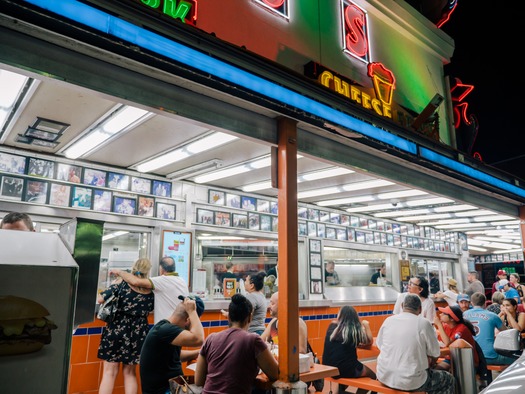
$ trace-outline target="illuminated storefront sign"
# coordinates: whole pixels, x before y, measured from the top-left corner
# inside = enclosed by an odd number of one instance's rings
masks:
[[[368,26],[367,15],[365,11],[351,1],[345,0],[341,0],[342,11],[342,18],[343,46],[344,52],[366,63],[370,62],[370,52],[368,34]]]
[[[140,0],[141,3],[153,9],[161,11],[162,13],[171,17],[174,19],[178,19],[185,23],[188,22],[195,24],[197,20],[197,0],[178,0],[180,1],[172,0]]]
[[[288,11],[288,0],[253,0],[254,2],[259,4],[277,14],[286,18],[290,17],[289,16]]]

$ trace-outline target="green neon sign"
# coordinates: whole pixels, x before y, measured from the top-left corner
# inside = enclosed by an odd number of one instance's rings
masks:
[[[162,12],[167,15],[175,19],[180,19],[184,23],[186,23],[186,18],[192,9],[193,3],[183,0],[179,1],[178,6],[176,0],[164,0],[163,3]],[[157,9],[161,6],[162,0],[140,0],[143,4],[152,8]]]

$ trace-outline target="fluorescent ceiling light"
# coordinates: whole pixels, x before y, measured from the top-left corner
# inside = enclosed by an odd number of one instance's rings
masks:
[[[493,253],[519,253],[524,251],[521,249],[505,249],[503,250],[494,250]],[[523,259],[523,257],[520,258]]]
[[[340,187],[336,186],[337,187],[332,187],[316,189],[307,191],[298,192],[297,197],[300,199],[313,197],[331,194],[336,194],[341,193],[341,191]]]
[[[419,221],[442,219],[451,217],[451,214],[447,213],[439,213],[441,214],[436,214],[418,215],[414,216],[396,217],[396,220],[403,222],[406,221]]]
[[[299,183],[332,177],[354,173],[355,171],[340,167],[332,167],[327,169],[326,169],[298,175],[297,183]],[[271,188],[271,181],[264,181],[256,183],[247,185],[241,188],[245,192],[252,192]]]
[[[480,240],[473,238],[469,238],[468,241],[469,246],[470,244],[479,246],[483,246],[488,244],[490,242],[486,241]]]
[[[375,199],[371,196],[362,196],[360,197],[354,197],[344,198],[332,200],[318,201],[320,202],[315,203],[320,206],[327,206],[336,205],[347,204],[364,202],[373,200]]]
[[[477,236],[473,238],[477,240],[482,240],[492,242],[497,242],[512,243],[513,241],[512,239],[508,239],[503,237],[489,237],[481,236]]]
[[[456,212],[461,211],[478,209],[477,207],[470,205],[464,204],[460,204],[462,205],[454,205],[448,206],[436,207],[435,206],[434,211],[439,212]]]
[[[9,71],[0,69],[0,87],[1,85],[0,94],[0,130],[3,129],[4,123],[11,112],[18,98],[24,87],[29,79],[28,77]]]
[[[137,171],[142,172],[150,172],[182,160],[191,156],[217,147],[238,139],[239,138],[229,134],[218,132],[213,132],[188,144],[141,163],[136,166]]]
[[[408,197],[414,196],[425,195],[429,193],[420,190],[412,189],[411,190],[397,191],[396,192],[382,193],[381,193],[376,196],[380,199],[390,199]]]
[[[109,240],[110,239],[118,237],[129,233],[129,231],[117,231],[103,236],[102,240],[105,241]]]
[[[201,176],[196,177],[194,181],[197,183],[205,183],[216,180],[236,175],[250,171],[255,169],[259,169],[271,166],[271,156],[268,155],[263,157],[238,165],[221,170],[212,172]]]
[[[246,239],[245,237],[231,236],[200,236],[196,238],[200,240],[242,240]]]
[[[417,225],[422,226],[433,226],[440,225],[453,224],[470,223],[469,219],[464,218],[466,219],[450,219],[438,220],[434,222],[423,222],[417,223]]]
[[[449,203],[454,201],[446,198],[437,197],[439,198],[430,198],[426,199],[414,200],[406,201],[407,206],[418,206],[431,205]]]
[[[471,250],[483,252],[487,252],[488,250],[488,249],[472,246],[471,247],[470,243],[469,241],[468,248],[470,250]]]
[[[166,177],[171,180],[176,180],[188,178],[192,178],[193,177],[209,171],[214,170],[222,166],[222,160],[218,159],[213,159],[205,162],[199,163],[195,165],[180,169],[171,173],[167,174]]]
[[[502,226],[508,226],[505,228],[516,228],[518,227],[514,225],[519,225],[521,221],[517,220],[510,220],[512,221],[496,222],[491,222],[491,225]],[[512,227],[507,227],[510,226]]]
[[[82,137],[77,140],[65,149],[64,153],[67,158],[76,159],[95,149],[101,147],[103,143],[118,134],[130,130],[153,115],[153,114],[145,110],[126,105],[122,105],[115,110],[111,111],[110,115],[100,120],[94,128],[84,133]]]
[[[507,250],[516,248],[516,245],[514,244],[508,244],[496,242],[493,242],[486,245],[485,246],[493,248],[498,248]]]
[[[485,227],[488,225],[485,223],[466,223],[464,224],[458,224],[444,225],[436,226],[437,228],[442,229],[454,230],[459,229],[470,228],[474,228]]]
[[[376,217],[399,217],[407,215],[417,215],[429,213],[432,211],[429,209],[418,209],[416,210],[400,210],[388,212],[383,212],[375,214],[373,215]]]
[[[490,216],[484,216],[474,217],[473,220],[477,222],[478,221],[499,221],[510,220],[514,219],[510,216],[504,215],[492,215]]]
[[[309,181],[328,178],[329,177],[344,175],[354,173],[355,171],[340,167],[333,167],[331,168],[312,172],[303,174],[298,176],[298,182]]]
[[[346,209],[347,212],[353,213],[364,212],[380,210],[391,209],[395,208],[395,207],[392,203],[388,203],[386,204],[379,204],[366,206],[350,208]]]
[[[379,187],[393,185],[394,183],[389,181],[377,179],[378,180],[373,180],[361,182],[359,182],[343,185],[342,188],[345,191],[354,191],[368,189],[376,187]]]
[[[461,217],[466,217],[481,216],[492,215],[496,215],[498,214],[492,211],[479,209],[478,210],[465,212],[458,212],[457,211],[456,216]]]

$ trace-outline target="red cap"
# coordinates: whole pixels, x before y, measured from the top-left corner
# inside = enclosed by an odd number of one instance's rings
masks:
[[[498,276],[503,275],[507,276],[505,275],[507,275],[506,271],[502,270],[499,270],[497,274]]]
[[[451,317],[454,321],[459,322],[460,320],[458,316],[454,313],[450,307],[451,306],[446,306],[448,307],[438,307],[438,310],[443,313],[446,314]]]

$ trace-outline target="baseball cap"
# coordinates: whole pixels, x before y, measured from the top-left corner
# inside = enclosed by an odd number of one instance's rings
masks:
[[[504,284],[499,286],[499,289],[504,289],[504,286],[507,285],[510,287],[515,288],[514,284],[511,282],[505,282]]]
[[[459,322],[462,314],[460,309],[457,307],[458,306],[454,307],[446,306],[448,307],[438,307],[438,310],[443,313],[446,314],[451,317],[454,321]],[[459,309],[459,313],[458,310],[458,308]]]
[[[466,294],[458,294],[456,302],[457,300],[458,304],[460,301],[466,301],[470,302],[470,297]]]
[[[497,274],[498,276],[503,275],[507,276],[505,275],[507,275],[506,271],[502,270],[499,270]]]
[[[194,295],[190,295],[186,298],[190,298],[196,302],[196,310],[199,317],[202,315],[205,309],[205,307],[204,303],[200,297]],[[185,296],[181,295],[179,295],[178,298],[179,300],[183,301],[186,297]]]

